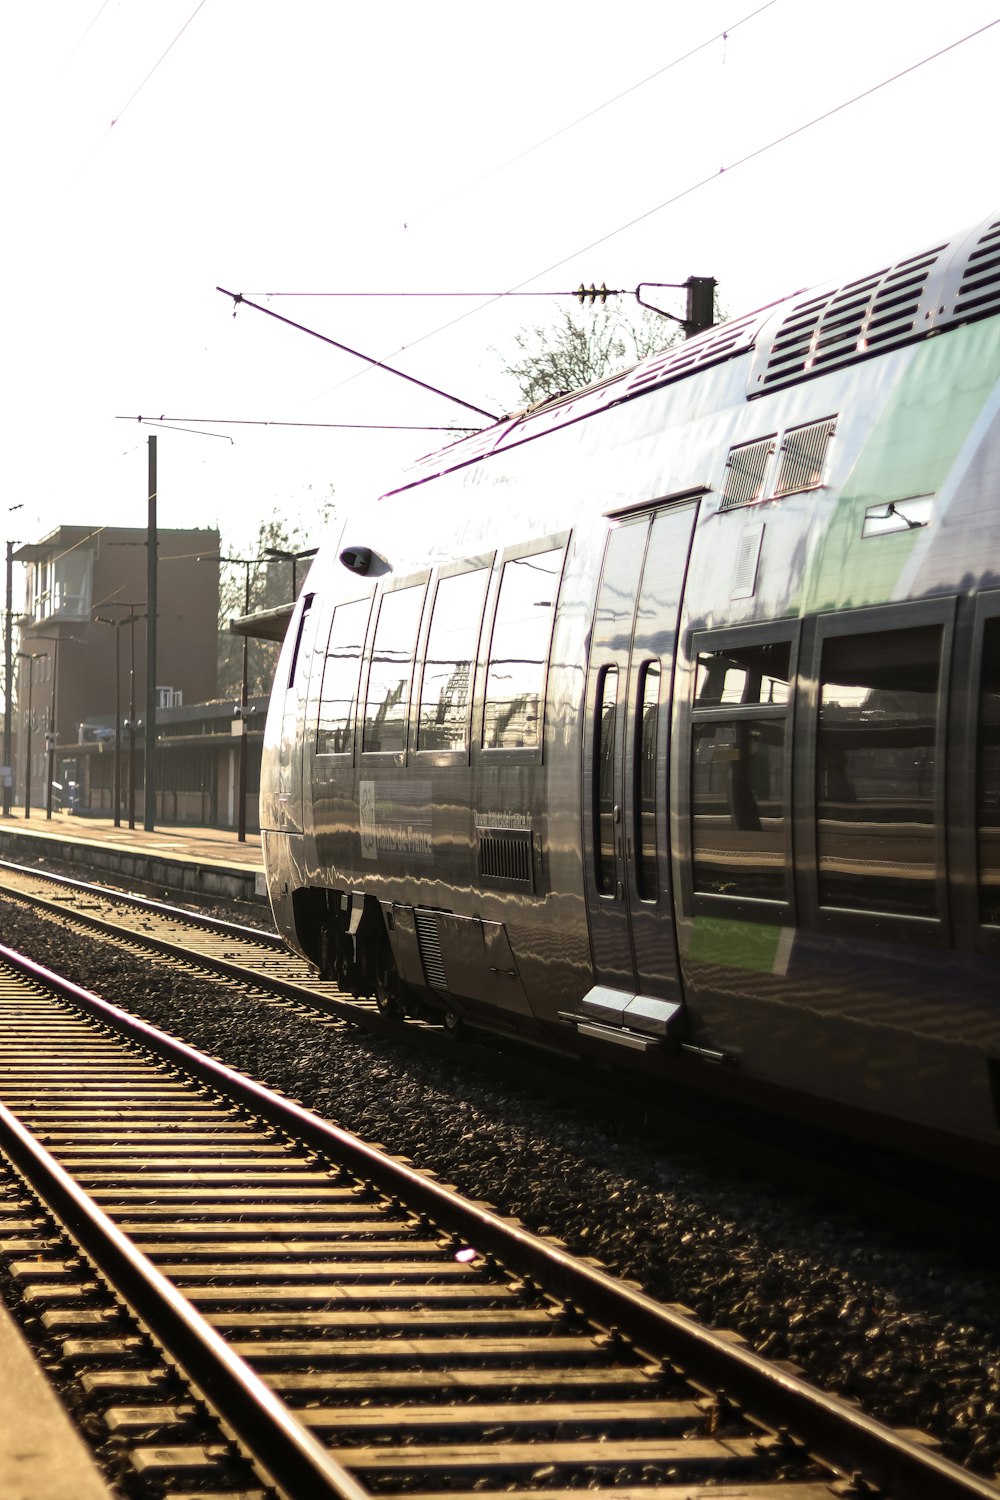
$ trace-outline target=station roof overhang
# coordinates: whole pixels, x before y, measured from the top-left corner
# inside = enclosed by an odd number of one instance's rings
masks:
[[[283,642],[294,608],[294,603],[290,602],[277,607],[230,619],[228,629],[230,633],[250,638],[278,642]]]

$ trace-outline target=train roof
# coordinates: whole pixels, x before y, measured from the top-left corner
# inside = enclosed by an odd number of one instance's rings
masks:
[[[797,293],[650,356],[632,368],[570,395],[559,395],[417,460],[389,494],[395,494],[495,453],[740,356],[751,355],[746,393],[747,401],[939,333],[950,327],[1000,313],[1000,216],[994,215],[960,234],[851,280]]]

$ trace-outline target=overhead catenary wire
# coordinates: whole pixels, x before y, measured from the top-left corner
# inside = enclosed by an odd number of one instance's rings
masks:
[[[239,305],[247,306],[330,345],[388,373],[393,374],[421,388],[485,417],[491,423],[499,419],[496,415],[402,371],[312,329],[247,299],[243,294],[231,292],[217,285],[216,290],[233,299],[233,312],[234,318]]]
[[[187,423],[213,425],[230,425],[345,430],[400,431],[426,431],[460,433],[467,433],[481,430],[480,428],[448,425],[367,423],[310,422],[264,419],[248,419],[185,417],[176,417],[152,419],[141,416],[128,416],[118,415],[115,420],[133,421],[148,426],[166,426],[176,423]],[[172,430],[191,430],[180,426]],[[215,436],[228,436],[219,434],[211,434]]]
[[[600,301],[606,297],[629,296],[635,295],[636,289],[619,289],[602,286],[594,289],[581,287],[569,289],[535,291],[523,290],[509,291],[463,291],[447,290],[425,291],[341,291],[249,291],[243,296],[259,296],[273,298],[426,298],[503,298],[508,296],[549,298],[572,297],[591,299],[592,293]]]
[[[549,144],[700,53],[719,41],[726,42],[730,34],[772,7],[778,0],[765,0],[765,3],[690,49],[608,99],[586,111],[552,132],[449,193],[430,207],[435,209],[442,207]],[[410,216],[403,225],[404,229],[419,216]]]
[[[714,172],[687,186],[663,201],[534,273],[505,291],[450,319],[445,323],[409,340],[405,346],[408,350],[431,339],[527,287],[532,282],[561,268],[577,257],[587,253],[713,183],[822,123],[828,120],[974,40],[1000,24],[1000,17],[990,21],[830,108],[724,165]],[[363,372],[357,372],[323,393],[328,394],[359,378]]]
[[[104,134],[93,148],[86,162],[91,160],[112,130],[155,74],[170,52],[193,21],[205,4],[207,0],[200,0],[194,10],[146,75],[111,120]]]

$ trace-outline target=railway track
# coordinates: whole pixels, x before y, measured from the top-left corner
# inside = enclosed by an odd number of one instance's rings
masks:
[[[9,1182],[0,1227],[0,1256],[26,1310],[73,1374],[100,1442],[123,1445],[118,1461],[161,1493],[201,1489],[244,1496],[268,1483],[285,1496],[446,1495],[610,1492],[631,1497],[752,1496],[791,1500],[878,1493],[903,1497],[999,1496],[998,1488],[953,1466],[908,1434],[894,1433],[673,1307],[666,1307],[413,1168],[358,1140],[6,949],[0,954],[0,1145],[33,1196]]]
[[[81,929],[113,936],[117,942],[131,941],[142,948],[185,960],[209,971],[299,1003],[304,1003],[364,1026],[366,1020],[376,1027],[380,1019],[376,1004],[344,996],[335,983],[319,979],[314,967],[290,951],[278,935],[61,875],[45,872],[0,860],[0,890]]]

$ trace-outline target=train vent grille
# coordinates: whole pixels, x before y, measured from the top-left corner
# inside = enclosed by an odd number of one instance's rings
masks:
[[[479,875],[481,884],[492,888],[534,891],[534,869],[532,835],[530,830],[493,830],[480,830],[479,837]]]
[[[753,504],[763,498],[769,465],[776,446],[776,435],[772,435],[749,443],[733,446],[726,461],[726,478],[719,509],[723,511]]]
[[[695,369],[718,363],[750,349],[760,314],[753,313],[717,326],[645,360],[627,376],[623,393],[625,398],[680,378]]]
[[[820,487],[823,481],[828,446],[835,430],[835,419],[831,418],[787,430],[783,436],[779,452],[779,471],[773,494],[777,497]]]
[[[1000,311],[1000,220],[992,223],[980,238],[968,259],[956,296],[953,312],[955,318],[983,316]]]
[[[441,946],[436,912],[414,908],[414,917],[419,950],[426,979],[429,986],[434,989],[447,990],[448,984]]]
[[[918,324],[918,315],[928,278],[946,245],[942,245],[795,306],[776,333],[759,383],[761,390],[778,388],[904,343],[923,330]]]

